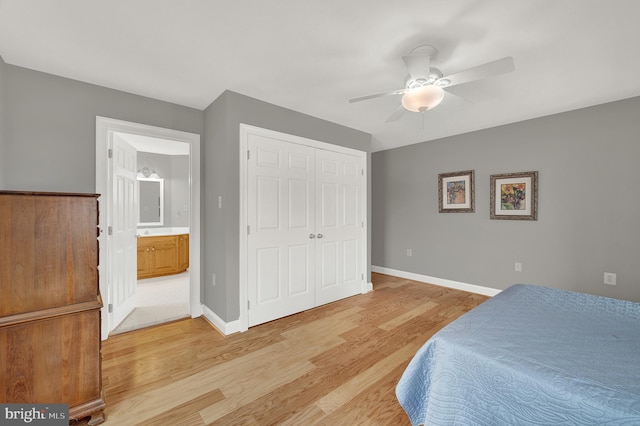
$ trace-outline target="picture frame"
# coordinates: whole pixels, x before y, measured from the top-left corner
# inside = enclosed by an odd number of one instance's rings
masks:
[[[490,219],[495,220],[537,220],[538,207],[537,203],[538,171],[536,171],[490,175]]]
[[[442,173],[438,175],[438,185],[439,213],[473,213],[475,210],[475,185],[474,170],[467,170],[458,172]]]

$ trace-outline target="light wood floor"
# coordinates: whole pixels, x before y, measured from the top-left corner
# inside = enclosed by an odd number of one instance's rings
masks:
[[[360,295],[252,328],[246,332],[224,337],[202,318],[181,320],[169,324],[113,336],[103,343],[103,382],[107,401],[106,425],[331,425],[409,425],[408,419],[395,398],[395,386],[413,354],[432,334],[457,317],[484,301],[488,297],[373,273],[374,292]]]

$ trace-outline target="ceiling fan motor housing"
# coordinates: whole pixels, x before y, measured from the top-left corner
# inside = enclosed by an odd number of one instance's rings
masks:
[[[417,78],[413,79],[410,75],[406,77],[405,82],[405,88],[410,90],[413,89],[429,85],[436,85],[441,87],[445,87],[443,85],[439,84],[440,80],[443,77],[443,73],[439,69],[435,68],[430,68],[429,76],[426,78]]]

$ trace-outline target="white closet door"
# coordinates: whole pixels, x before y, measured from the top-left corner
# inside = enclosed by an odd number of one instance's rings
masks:
[[[361,158],[351,155],[318,149],[316,153],[316,253],[317,263],[316,305],[320,305],[361,293],[363,278],[362,264],[363,206],[361,206],[363,182]]]
[[[315,172],[314,148],[256,135],[249,135],[248,146],[250,154],[247,178],[247,222],[249,226],[247,244],[247,270],[249,307],[248,312],[248,325],[252,326],[315,307],[315,240],[314,219],[315,189],[313,184]]]

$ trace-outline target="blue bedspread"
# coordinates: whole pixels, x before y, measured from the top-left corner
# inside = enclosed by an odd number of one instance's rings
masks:
[[[396,396],[414,425],[640,425],[640,304],[626,301],[530,285],[514,285],[454,321],[435,334],[416,354],[408,366],[396,388]]]

